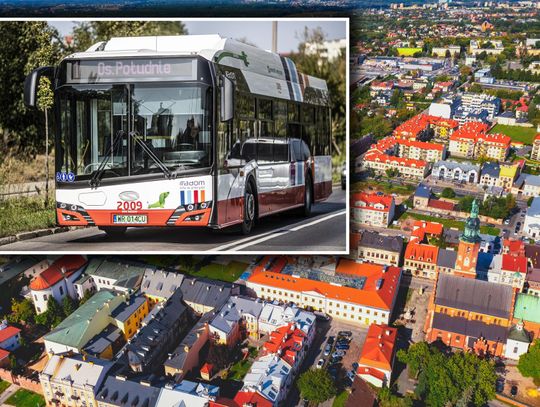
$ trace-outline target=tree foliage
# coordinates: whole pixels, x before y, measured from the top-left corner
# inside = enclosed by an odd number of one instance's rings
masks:
[[[508,217],[512,212],[516,206],[516,198],[511,194],[502,197],[488,196],[480,205],[480,215],[489,216],[498,219],[502,219]],[[461,211],[470,212],[474,198],[473,196],[465,196],[459,200],[459,207]]]
[[[230,354],[231,354],[230,349],[227,345],[215,344],[211,344],[207,358],[207,362],[213,365],[219,370],[223,369],[230,363],[231,359]]]
[[[456,195],[455,191],[451,188],[450,187],[446,187],[442,190],[441,195],[441,197],[446,198],[454,198]]]
[[[31,300],[28,299],[18,300],[15,298],[11,298],[11,313],[7,317],[9,321],[13,323],[30,324],[34,322],[36,314],[34,306]]]
[[[446,354],[424,342],[413,344],[407,351],[399,350],[397,356],[399,360],[407,364],[412,374],[418,377],[418,384],[415,391],[416,396],[428,406],[437,407],[443,407],[447,405],[472,405],[480,407],[495,396],[495,386],[496,376],[493,363],[483,359],[471,353],[461,352]]]
[[[66,316],[62,307],[53,296],[49,296],[47,303],[47,310],[35,317],[36,323],[52,328],[56,327]]]
[[[312,368],[301,374],[297,382],[297,385],[303,398],[316,403],[321,403],[333,397],[337,394],[337,390],[332,378],[326,369],[316,369]]]
[[[534,379],[540,379],[540,340],[537,339],[534,344],[529,347],[529,351],[526,353],[521,355],[518,364],[518,369],[523,376],[530,377]]]
[[[39,130],[43,128],[43,117],[36,111],[25,107],[23,101],[23,86],[26,75],[39,66],[53,65],[59,61],[61,51],[56,30],[52,28],[44,21],[1,21],[0,26],[0,36],[2,40],[0,44],[0,83],[2,83],[0,90],[0,139],[4,139],[0,146],[0,153],[4,153],[10,149],[30,154],[34,154],[42,149],[44,145],[44,138]]]

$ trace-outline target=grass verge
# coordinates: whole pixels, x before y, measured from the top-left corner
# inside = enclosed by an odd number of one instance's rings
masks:
[[[220,280],[228,282],[232,282],[236,281],[249,265],[241,262],[232,261],[226,265],[222,264],[212,263],[201,268],[198,272],[193,274],[199,277],[203,277]]]
[[[233,364],[229,369],[227,380],[236,380],[241,381],[245,376],[249,370],[254,360],[258,353],[257,349],[254,347],[249,347],[249,357],[246,359],[240,360]]]
[[[23,197],[4,200],[0,202],[0,237],[10,236],[21,232],[37,230],[55,226],[56,224],[54,205],[54,201],[50,199],[46,207],[43,198],[37,196],[35,197]]]
[[[45,406],[45,401],[43,396],[25,389],[19,389],[11,396],[6,400],[6,404],[17,407],[40,407]]]
[[[341,392],[334,398],[332,405],[332,407],[344,407],[346,403],[349,396],[349,393],[345,390]]]
[[[9,386],[10,388],[11,383],[8,382],[3,380],[0,380],[0,394],[2,394]]]

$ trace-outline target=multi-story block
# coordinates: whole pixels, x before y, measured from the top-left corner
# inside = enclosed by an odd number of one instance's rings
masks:
[[[153,305],[159,302],[165,301],[170,298],[181,285],[184,278],[183,274],[175,272],[168,272],[161,270],[157,270],[150,268],[145,270],[140,288],[142,293],[148,298],[151,305]]]
[[[535,175],[522,173],[516,181],[514,185],[516,187],[511,191],[516,195],[520,193],[525,196],[532,197],[540,196],[540,175]]]
[[[446,161],[442,160],[434,163],[432,170],[432,177],[441,180],[466,183],[478,183],[480,175],[480,166],[462,162]]]
[[[55,406],[60,405],[74,407],[98,407],[98,403],[96,397],[101,385],[106,378],[108,373],[113,366],[112,362],[107,361],[96,358],[79,355],[53,355],[48,361],[45,367],[39,376],[45,400],[48,406]]]
[[[527,273],[527,258],[524,256],[509,254],[499,254],[494,256],[489,268],[487,276],[489,282],[508,285],[520,291],[523,290]]]
[[[405,273],[411,274],[415,276],[426,278],[433,280],[436,278],[437,272],[438,247],[433,245],[421,243],[416,241],[412,241],[407,244],[405,252],[403,269]]]
[[[483,157],[499,161],[504,161],[507,157],[509,153],[511,145],[511,138],[503,134],[482,134],[477,138],[475,154],[475,158],[479,158]]]
[[[230,296],[239,294],[239,288],[233,284],[215,281],[208,279],[188,277],[183,279],[180,289],[183,294],[183,301],[192,308],[197,314],[202,315],[219,308],[226,303]]]
[[[393,219],[395,210],[394,198],[391,196],[373,194],[362,192],[360,193],[352,194],[352,203],[353,217],[354,221],[365,225],[379,227],[385,227],[389,226]]]
[[[363,231],[358,246],[358,258],[365,261],[390,266],[399,266],[401,261],[401,257],[403,253],[403,247],[404,245],[403,238],[399,236],[387,236],[365,230],[367,231]]]
[[[398,172],[400,177],[407,179],[422,180],[427,176],[429,169],[429,164],[425,161],[398,157],[378,152],[379,151],[368,151],[363,157],[359,157],[360,163],[360,168],[365,169],[372,169],[376,174],[386,176],[386,171],[390,169]]]
[[[500,166],[498,163],[494,163],[486,162],[482,167],[479,184],[483,187],[496,187],[499,181],[500,170]]]
[[[399,150],[399,156],[405,158],[430,162],[435,162],[444,159],[446,155],[446,147],[442,144],[424,142],[413,140],[401,140],[398,142]]]
[[[115,322],[115,326],[121,330],[126,340],[130,338],[139,330],[141,323],[148,314],[149,312],[149,305],[146,297],[140,295],[136,296],[132,296],[122,303],[112,312],[111,317]]]
[[[534,197],[532,203],[527,209],[526,215],[524,220],[523,233],[532,238],[536,240],[540,239],[540,197]]]
[[[534,139],[530,156],[531,160],[540,161],[540,134],[537,134]]]
[[[394,307],[397,290],[401,276],[401,268],[385,266],[367,263],[359,263],[346,259],[341,259],[334,271],[313,269],[290,265],[269,271],[262,266],[258,266],[246,282],[246,286],[255,292],[258,297],[271,301],[291,302],[300,307],[313,309],[324,312],[335,318],[345,320],[363,325],[368,325],[372,323],[389,323],[390,315]]]
[[[160,392],[160,388],[152,385],[150,382],[142,380],[138,381],[131,380],[121,375],[108,375],[100,388],[98,393],[95,398],[99,407],[122,407],[126,406],[141,407],[155,407]]]

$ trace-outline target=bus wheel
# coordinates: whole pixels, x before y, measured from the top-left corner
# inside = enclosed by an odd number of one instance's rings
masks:
[[[255,193],[252,182],[248,182],[245,189],[244,202],[244,208],[243,221],[241,225],[241,233],[245,235],[249,234],[254,226],[256,215],[256,202]]]
[[[312,211],[313,197],[313,183],[312,185],[311,175],[307,174],[305,182],[304,204],[303,211],[303,215],[307,217],[311,215]]]
[[[118,238],[123,237],[126,232],[127,228],[128,227],[123,227],[119,226],[117,227],[99,227],[100,230],[104,231],[107,235],[109,237],[114,238]]]

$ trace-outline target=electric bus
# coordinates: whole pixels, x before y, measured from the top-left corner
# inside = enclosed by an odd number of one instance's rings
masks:
[[[67,57],[54,67],[42,67],[33,71],[25,80],[24,99],[27,106],[37,108],[37,94],[40,78],[45,75],[51,79],[54,95],[56,213],[58,225],[75,226],[96,226],[111,235],[122,235],[128,227],[155,226],[202,226],[218,229],[238,224],[243,234],[249,234],[258,218],[296,208],[306,216],[310,214],[313,203],[328,198],[332,191],[331,146],[331,120],[328,89],[324,80],[298,72],[292,60],[219,35],[186,35],[113,38]]]

